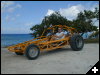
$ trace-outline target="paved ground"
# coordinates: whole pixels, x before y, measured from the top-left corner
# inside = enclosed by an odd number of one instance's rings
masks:
[[[83,50],[81,51],[75,51],[71,50],[71,48],[60,49],[52,51],[46,52],[41,53],[38,59],[34,60],[29,60],[24,56],[20,56],[13,54],[15,53],[10,52],[5,48],[1,48],[1,73],[4,74],[14,74],[12,73],[17,74],[86,74],[88,70],[90,70],[92,66],[96,64],[97,61],[99,61],[99,44],[85,44]]]

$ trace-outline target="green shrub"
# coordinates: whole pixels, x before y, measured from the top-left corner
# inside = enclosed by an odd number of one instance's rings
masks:
[[[99,43],[99,38],[96,38],[92,39],[85,39],[84,42],[87,43]]]

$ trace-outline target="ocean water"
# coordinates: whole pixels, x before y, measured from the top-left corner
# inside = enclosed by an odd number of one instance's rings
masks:
[[[30,40],[34,38],[35,37],[31,37],[33,36],[29,34],[1,34],[1,47],[12,45],[16,44]]]

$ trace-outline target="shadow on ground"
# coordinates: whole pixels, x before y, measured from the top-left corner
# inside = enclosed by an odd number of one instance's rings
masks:
[[[36,60],[38,59],[42,59],[40,58],[45,57],[55,55],[65,52],[72,51],[74,51],[70,48],[61,48],[57,49],[48,51],[45,51],[41,52],[39,56]],[[24,60],[25,59],[26,60],[27,59],[25,55],[17,55],[14,53],[9,53],[12,54],[8,56],[12,58],[13,57],[14,57],[17,59],[18,58],[22,60],[23,59]],[[16,57],[16,56],[17,56],[18,57]]]
[[[59,53],[57,54],[70,51],[74,51],[70,48],[60,48],[58,49],[57,49],[49,51],[44,51],[40,53],[40,57],[44,56],[43,57],[45,56],[52,55]]]

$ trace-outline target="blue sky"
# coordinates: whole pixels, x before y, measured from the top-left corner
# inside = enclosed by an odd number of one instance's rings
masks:
[[[44,17],[44,16],[52,14],[55,11],[60,11],[61,15],[66,17],[67,19],[71,20],[75,19],[77,15],[79,12],[85,10],[83,9],[90,10],[94,11],[94,8],[99,6],[99,2],[97,1],[2,1],[1,4],[1,33],[4,34],[24,34],[31,33],[30,28],[31,27],[36,24],[42,23],[41,22]],[[98,26],[98,23],[95,24]]]

